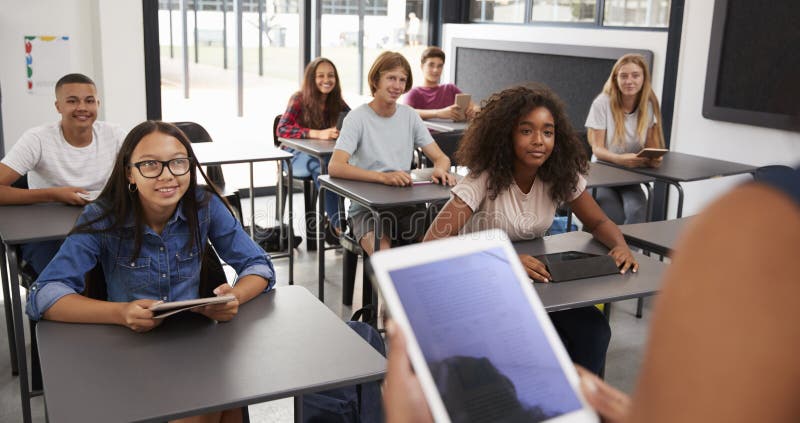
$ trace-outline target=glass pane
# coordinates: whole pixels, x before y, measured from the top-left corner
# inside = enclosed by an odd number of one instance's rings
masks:
[[[420,54],[428,44],[428,0],[366,0],[364,6],[364,51],[362,75],[359,81],[359,56],[358,47],[359,31],[358,0],[322,0],[321,37],[321,55],[330,59],[336,64],[345,96],[352,108],[360,105],[359,86],[366,101],[370,94],[366,76],[372,63],[381,52],[386,50],[397,51],[404,55],[411,65],[413,70],[417,71]]]
[[[259,32],[258,0],[242,0],[243,24],[243,51],[244,73],[243,116],[238,116],[236,88],[236,45],[234,0],[188,0],[187,28],[189,59],[188,69],[189,97],[184,99],[183,27],[179,0],[160,0],[159,5],[159,32],[161,51],[161,80],[162,118],[166,121],[193,121],[203,126],[215,142],[234,143],[255,139],[272,146],[272,117],[283,112],[290,96],[299,87],[298,70],[298,17],[297,0],[262,0],[262,32]],[[223,169],[227,190],[249,187],[249,167],[245,165],[225,165]],[[255,167],[255,186],[275,186],[275,164],[257,163]],[[259,34],[263,45],[263,76],[259,76]],[[194,5],[198,8],[195,21]]]
[[[533,0],[532,21],[537,22],[594,22],[597,0]]]
[[[470,7],[470,20],[476,22],[500,22],[521,23],[525,21],[525,0],[472,0]]]
[[[668,27],[670,8],[670,0],[606,0],[605,4],[604,19],[603,25],[610,26],[664,27]]]

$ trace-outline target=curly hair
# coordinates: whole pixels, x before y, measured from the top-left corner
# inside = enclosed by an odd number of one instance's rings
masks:
[[[550,156],[537,172],[537,177],[550,185],[550,196],[553,201],[560,202],[566,201],[577,187],[578,174],[588,174],[588,161],[580,140],[570,124],[562,102],[548,87],[538,84],[528,84],[507,89],[492,95],[484,103],[480,112],[467,129],[456,153],[457,161],[468,168],[471,175],[478,175],[488,171],[488,185],[489,198],[493,200],[512,184],[515,159],[513,135],[517,128],[520,120],[536,108],[541,107],[547,108],[553,116],[555,127],[555,141],[553,150]]]

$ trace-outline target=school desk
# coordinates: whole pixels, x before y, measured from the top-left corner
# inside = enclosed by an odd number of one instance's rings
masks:
[[[31,422],[30,398],[39,394],[38,386],[34,386],[34,392],[30,389],[23,323],[26,319],[22,309],[19,284],[19,263],[18,246],[25,243],[65,239],[82,211],[81,207],[70,206],[58,203],[46,203],[41,204],[18,206],[0,206],[0,258],[2,271],[3,297],[13,375],[19,373],[20,390],[22,405],[22,421]],[[38,372],[37,357],[32,357],[34,364],[31,366],[34,372]],[[36,349],[35,341],[32,339],[32,351]],[[38,376],[32,376],[33,380],[38,382]]]
[[[324,211],[324,199],[323,190],[333,191],[341,197],[349,199],[367,208],[377,222],[381,211],[395,207],[422,204],[446,200],[450,198],[450,186],[444,186],[437,184],[423,184],[406,187],[395,187],[376,183],[333,178],[328,175],[323,175],[319,177],[320,185],[319,206],[318,210],[320,217]],[[321,232],[322,228],[318,224],[318,296],[322,302],[324,299],[324,236]],[[379,251],[382,228],[376,224],[374,250]],[[368,282],[363,287],[367,288]]]
[[[624,168],[629,171],[653,177],[660,181],[675,187],[678,192],[677,219],[682,217],[684,194],[681,183],[690,182],[748,173],[753,174],[758,168],[753,166],[683,153],[670,151],[663,158],[662,164],[657,168],[642,167],[638,168]],[[603,162],[608,165],[623,168],[616,164]]]
[[[38,332],[47,415],[50,422],[100,422],[123,421],[158,422],[294,396],[296,422],[302,422],[302,399],[305,394],[382,379],[385,372],[385,358],[303,287],[283,286],[241,305],[238,315],[228,323],[216,323],[196,313],[182,312],[148,333],[136,333],[125,327],[115,325],[77,324],[40,321]]]

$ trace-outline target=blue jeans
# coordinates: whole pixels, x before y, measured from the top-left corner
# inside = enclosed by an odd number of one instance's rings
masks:
[[[296,150],[292,150],[294,156],[291,161],[292,167],[293,177],[307,177],[311,176],[318,190],[320,185],[318,179],[320,175],[320,163],[318,159],[308,154]],[[340,224],[339,207],[339,196],[331,191],[325,190],[325,212],[329,219],[332,226],[336,228],[341,228]]]
[[[56,254],[63,242],[63,240],[55,240],[53,241],[46,241],[23,244],[20,246],[21,258],[30,264],[30,265],[37,274],[41,274],[44,269]]]

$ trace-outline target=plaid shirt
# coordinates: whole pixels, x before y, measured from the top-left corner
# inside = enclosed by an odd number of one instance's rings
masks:
[[[302,115],[302,95],[296,92],[290,99],[289,103],[286,110],[280,120],[276,132],[279,137],[288,138],[307,138],[311,128],[302,126],[299,122]],[[344,103],[342,111],[350,111],[349,107]]]

